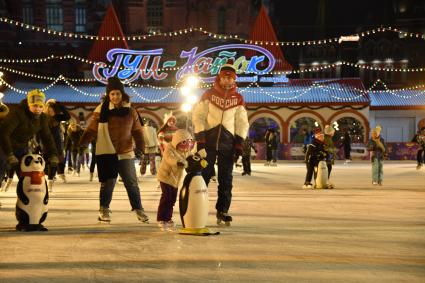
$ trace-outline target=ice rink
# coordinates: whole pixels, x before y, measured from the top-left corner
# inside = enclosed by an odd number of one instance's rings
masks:
[[[0,282],[233,282],[387,282],[425,282],[425,168],[417,171],[415,162],[388,162],[384,164],[384,185],[380,187],[371,185],[371,166],[368,161],[345,165],[338,163],[334,168],[332,180],[337,189],[332,190],[301,190],[305,174],[305,165],[301,163],[281,163],[276,167],[266,167],[261,163],[254,163],[252,176],[241,176],[240,169],[235,170],[231,213],[234,219],[231,227],[217,227],[215,218],[216,183],[210,183],[210,208],[209,227],[222,234],[208,237],[180,235],[176,232],[160,232],[156,222],[156,213],[160,195],[155,178],[149,175],[141,179],[140,185],[143,205],[151,220],[149,224],[141,224],[130,210],[130,205],[123,185],[118,183],[111,204],[112,224],[98,224],[99,186],[98,182],[89,182],[87,169],[78,177],[68,176],[68,184],[57,181],[50,199],[48,216],[45,225],[50,231],[25,233],[15,231],[16,180],[7,193],[0,193]],[[174,212],[174,220],[180,225],[177,202]]]

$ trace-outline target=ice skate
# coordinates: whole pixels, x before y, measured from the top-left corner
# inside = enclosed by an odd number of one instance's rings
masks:
[[[376,186],[377,184],[378,186],[378,182],[374,182],[376,181],[372,182],[372,185]]]
[[[13,178],[8,178],[6,182],[4,182],[2,188],[0,189],[4,192],[7,192],[13,180]]]
[[[90,173],[90,177],[89,181],[92,182],[94,177],[94,175],[91,171]]]
[[[422,166],[422,164],[418,164],[416,168],[418,170],[420,170]]]
[[[270,166],[275,167],[277,167],[277,163],[275,162],[274,162],[270,164]]]
[[[211,178],[211,182],[216,183],[217,181],[217,180],[216,176],[212,176]]]
[[[270,161],[268,161],[263,165],[266,166],[270,166]]]
[[[168,227],[168,225],[166,221],[159,221],[158,224],[159,229],[160,227],[160,231],[167,231]]]
[[[98,222],[99,221],[101,223],[110,223],[111,219],[110,217],[110,213],[112,213],[110,209],[108,208],[101,207],[99,210]]]
[[[166,226],[166,229],[167,231],[171,232],[175,231],[176,227],[176,223],[172,220],[168,221],[166,223],[167,228]]]
[[[220,225],[221,225],[223,221],[225,226],[230,226],[230,225],[232,221],[232,215],[231,217],[228,213],[224,212],[217,211],[216,218],[217,216],[217,224]]]
[[[52,180],[48,180],[48,189],[49,193],[52,193],[53,191],[54,181]]]
[[[74,170],[73,169],[72,167],[69,167],[67,171],[68,174],[72,174]]]
[[[306,183],[301,187],[304,189],[309,189],[313,188],[313,185],[310,183]]]
[[[138,220],[144,223],[149,223],[149,219],[147,215],[145,213],[143,209],[134,209],[135,213],[136,211],[136,215],[138,219]]]
[[[67,183],[67,180],[65,174],[60,174],[58,175],[61,180],[65,183]]]

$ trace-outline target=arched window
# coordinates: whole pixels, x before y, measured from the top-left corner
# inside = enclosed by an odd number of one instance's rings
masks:
[[[267,130],[267,129],[271,128],[275,129],[278,138],[278,142],[279,142],[280,132],[280,128],[278,123],[274,120],[270,118],[259,118],[254,121],[250,126],[249,131],[249,135],[250,139],[254,142],[264,142],[265,134]]]
[[[226,30],[226,12],[224,7],[220,7],[218,11],[218,21],[217,32],[221,34],[224,34]]]
[[[314,119],[310,117],[303,117],[294,121],[290,126],[290,142],[293,143],[303,143],[306,133],[310,133],[314,128],[320,128],[320,126],[318,122]]]
[[[339,118],[336,122],[338,126],[338,130],[335,131],[334,137],[334,141],[337,143],[343,140],[344,132],[348,131],[351,137],[352,144],[353,143],[362,143],[364,140],[365,130],[363,125],[360,121],[353,117],[341,117],[343,118]]]
[[[147,21],[148,23],[147,28],[148,32],[152,33],[153,32],[159,32],[162,30],[163,20],[163,1],[161,0],[149,0],[147,4]]]

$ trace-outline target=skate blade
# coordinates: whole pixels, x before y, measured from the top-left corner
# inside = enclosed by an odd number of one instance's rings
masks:
[[[99,218],[98,217],[98,222],[102,224],[110,224],[111,220],[103,220]]]
[[[226,227],[231,226],[231,221],[227,221],[227,222],[221,220],[217,220],[217,225],[222,226],[228,226]]]

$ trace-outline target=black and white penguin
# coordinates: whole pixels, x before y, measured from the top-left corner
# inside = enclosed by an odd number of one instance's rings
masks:
[[[47,183],[44,176],[45,161],[39,154],[26,154],[21,160],[20,167],[21,171],[17,188],[17,195],[18,197],[16,207],[16,216],[18,223],[16,226],[16,230],[21,231],[48,231],[42,224],[45,220],[47,216],[48,210],[47,206],[49,197],[47,187]]]
[[[191,155],[186,160],[188,164],[186,168],[187,175],[185,176],[179,196],[179,208],[181,220],[183,228],[179,232],[180,234],[201,235],[208,235],[219,234],[219,232],[213,233],[206,227],[208,219],[209,206],[208,189],[202,176],[202,171],[207,165],[207,161],[198,155]]]

